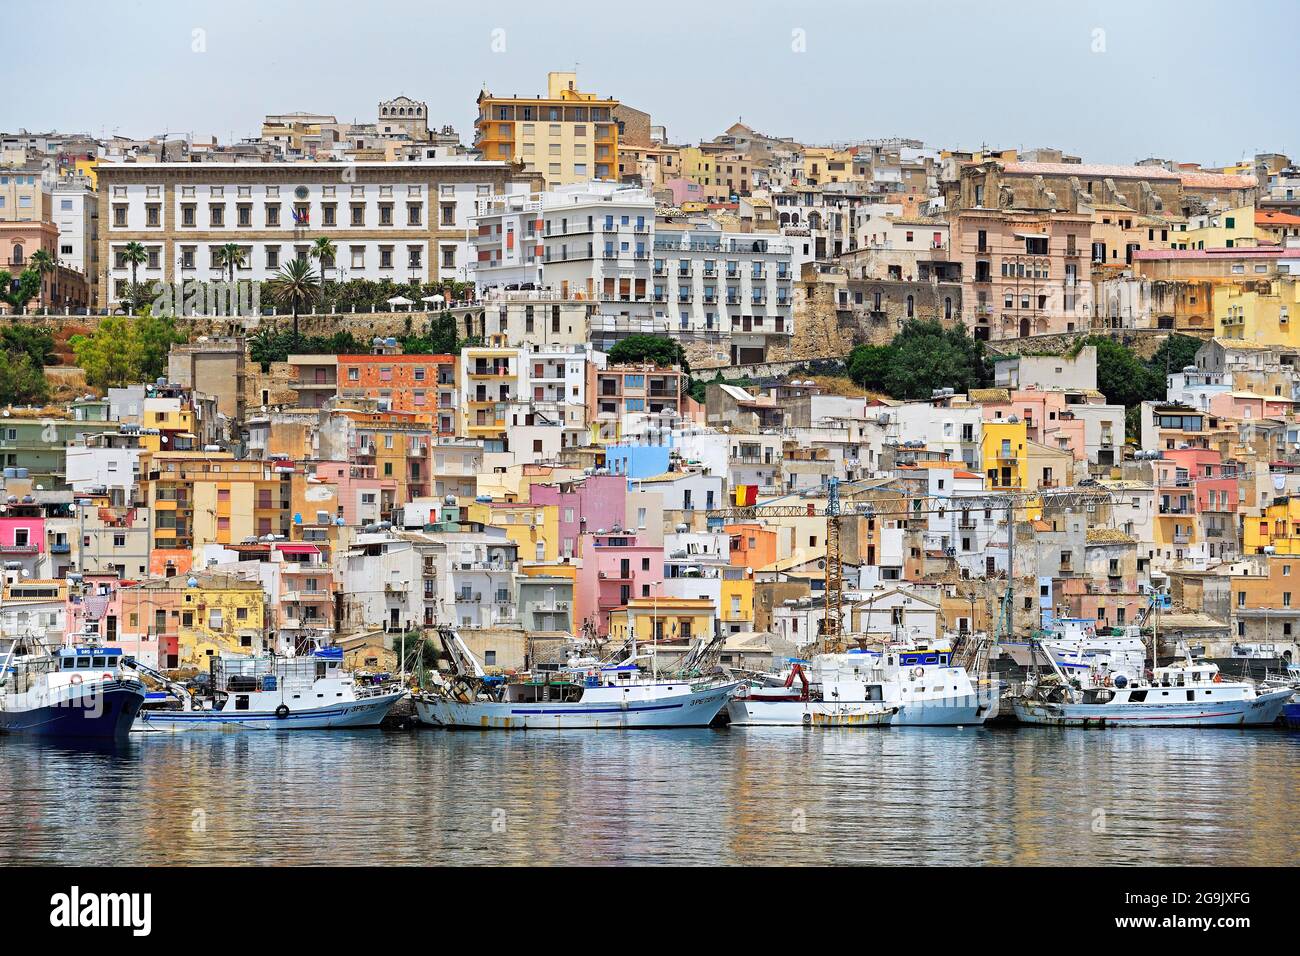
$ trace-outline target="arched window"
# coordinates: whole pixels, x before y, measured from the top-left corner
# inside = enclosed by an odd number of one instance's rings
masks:
[[[909,294],[906,299],[907,315],[908,319],[914,317],[914,296]]]
[[[24,246],[20,243],[15,243],[13,247],[12,256],[12,263],[15,265],[21,265],[24,261]]]
[[[952,301],[951,297],[945,297],[944,302],[944,314],[945,319],[952,319]]]

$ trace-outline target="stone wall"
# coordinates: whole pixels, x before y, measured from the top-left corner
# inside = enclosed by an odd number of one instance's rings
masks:
[[[1010,340],[999,340],[984,343],[989,352],[995,355],[1008,355],[1031,354],[1060,355],[1068,353],[1079,340],[1094,335],[1104,335],[1132,350],[1139,358],[1150,359],[1171,334],[1171,330],[1147,329],[1120,329],[1116,330],[1094,330],[1027,337]],[[1181,330],[1179,334],[1192,334]]]
[[[262,405],[296,405],[298,398],[297,393],[291,386],[294,377],[293,368],[288,362],[271,363],[268,371],[264,373],[260,365],[250,360],[246,365],[245,380],[245,407],[251,412],[260,409]]]

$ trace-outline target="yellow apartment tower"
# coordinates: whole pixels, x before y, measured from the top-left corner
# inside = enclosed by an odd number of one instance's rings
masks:
[[[619,132],[615,113],[620,104],[616,99],[602,99],[576,88],[576,72],[549,72],[545,98],[496,97],[484,89],[478,97],[479,114],[476,123],[475,144],[485,160],[518,162],[543,176],[547,188],[593,180],[617,180]]]

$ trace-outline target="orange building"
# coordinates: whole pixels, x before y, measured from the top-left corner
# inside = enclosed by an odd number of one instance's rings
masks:
[[[730,565],[757,569],[767,567],[778,559],[778,537],[776,531],[758,524],[743,523],[725,525],[723,531],[730,536]]]
[[[452,435],[456,434],[456,357],[451,355],[368,354],[364,355],[338,355],[337,360],[339,395],[344,398],[364,398],[387,402],[391,411],[435,416],[439,434]]]

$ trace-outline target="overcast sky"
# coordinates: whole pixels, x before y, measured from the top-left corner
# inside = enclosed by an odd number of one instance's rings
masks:
[[[402,93],[428,102],[432,124],[451,123],[469,144],[478,90],[532,96],[545,92],[545,73],[578,65],[579,87],[648,111],[677,144],[714,136],[739,117],[757,130],[813,143],[906,135],[936,146],[1058,147],[1096,162],[1131,162],[1151,155],[1218,166],[1261,151],[1300,152],[1300,122],[1294,114],[1294,0],[1121,0],[939,2],[935,0],[734,0],[654,0],[644,3],[349,0],[160,0],[69,0],[32,11],[42,35],[19,31],[25,42],[7,43],[2,67],[10,94],[0,101],[0,130],[56,130],[146,136],[165,132],[216,136],[223,142],[257,133],[263,114],[303,110],[335,114],[341,121],[374,122],[377,103]]]

